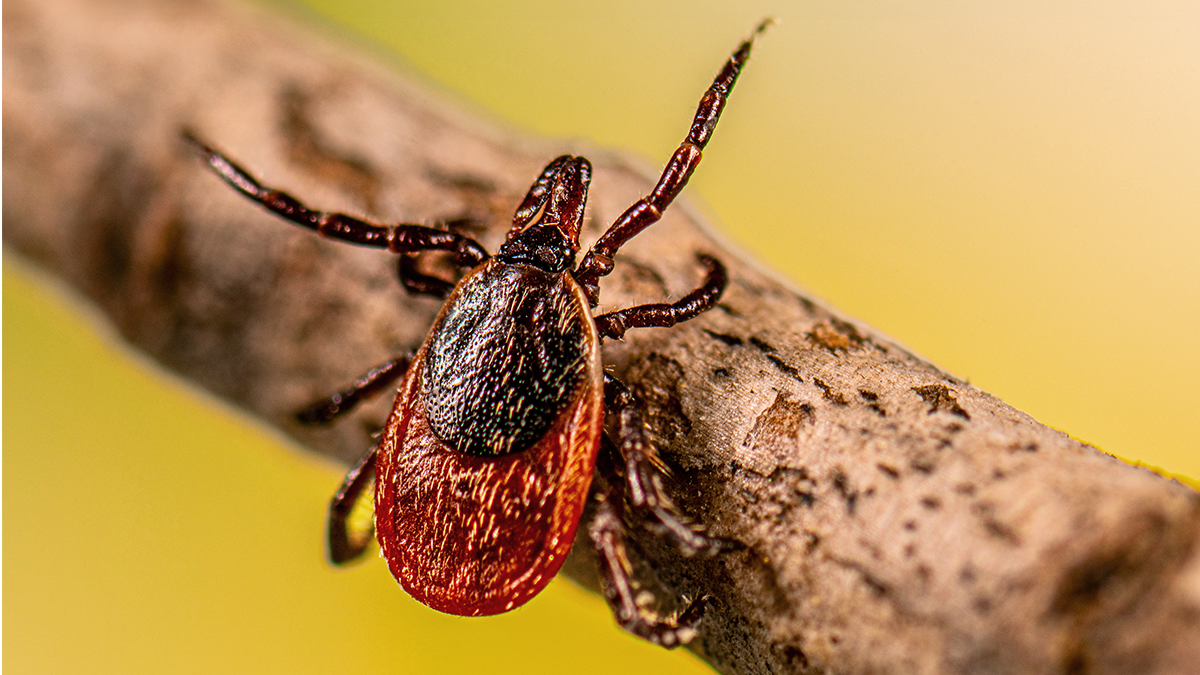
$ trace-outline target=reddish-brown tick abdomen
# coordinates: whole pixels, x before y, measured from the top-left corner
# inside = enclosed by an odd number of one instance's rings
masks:
[[[569,273],[552,274],[491,259],[467,276],[455,289],[407,373],[385,431],[378,459],[375,503],[377,537],[394,576],[415,599],[442,612],[472,616],[497,614],[520,606],[537,594],[559,570],[574,540],[588,492],[602,428],[603,387],[598,338],[584,294]],[[578,375],[550,389],[525,390],[542,361],[565,356]],[[532,439],[524,430],[539,419],[543,432]],[[476,381],[464,386],[477,366]]]

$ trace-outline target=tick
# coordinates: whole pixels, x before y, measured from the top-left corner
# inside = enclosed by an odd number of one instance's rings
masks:
[[[602,368],[601,341],[622,338],[629,328],[674,326],[712,308],[727,286],[726,268],[713,256],[697,254],[706,276],[701,286],[674,303],[641,305],[593,316],[599,297],[599,280],[613,270],[615,254],[626,242],[659,220],[693,173],[756,38],[770,23],[765,22],[733,52],[702,98],[687,137],[672,156],[652,192],[628,208],[575,265],[592,168],[586,157],[564,155],[547,164],[516,210],[507,239],[493,258],[474,239],[446,230],[409,224],[377,225],[343,214],[313,210],[287,193],[263,186],[254,176],[190,133],[186,135],[212,170],[239,192],[272,212],[328,238],[399,253],[399,277],[409,291],[446,299],[421,348],[377,366],[345,389],[298,413],[304,423],[327,423],[400,378],[394,406],[378,442],[349,473],[329,504],[328,549],[332,562],[341,565],[364,554],[371,533],[353,533],[349,523],[355,504],[374,483],[374,531],[392,573],[410,595],[437,611],[466,616],[494,615],[519,607],[540,592],[560,569],[575,539],[596,472],[596,513],[587,530],[597,552],[605,594],[621,627],[666,648],[684,644],[694,636],[707,598],[694,599],[677,617],[659,616],[648,609],[654,602],[632,577],[625,549],[625,521],[635,516],[674,542],[686,555],[712,555],[724,546],[675,506],[665,490],[666,469],[649,437],[638,404],[625,385]],[[419,273],[407,254],[447,250],[467,272],[457,284]],[[613,422],[607,434],[605,413]]]

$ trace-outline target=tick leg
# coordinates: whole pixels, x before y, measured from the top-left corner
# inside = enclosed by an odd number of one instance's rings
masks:
[[[380,392],[406,372],[412,357],[412,353],[390,360],[373,368],[344,389],[325,399],[317,401],[298,412],[295,416],[300,423],[308,425],[325,424],[350,411],[363,400]]]
[[[637,581],[633,579],[625,545],[625,526],[621,517],[621,494],[610,487],[609,493],[600,495],[601,500],[596,514],[589,527],[589,534],[597,551],[605,596],[622,628],[653,643],[669,648],[686,644],[696,635],[696,627],[703,614],[708,598],[701,598],[691,603],[683,613],[672,619],[659,618],[648,608],[654,597],[647,591],[640,589]]]
[[[708,272],[704,284],[677,302],[669,304],[646,304],[604,314],[593,319],[601,336],[621,340],[629,328],[650,327],[669,327],[691,319],[714,306],[724,292],[728,281],[726,269],[716,258],[702,254],[698,258],[707,268]]]
[[[714,130],[727,99],[733,88],[743,66],[748,59],[755,40],[770,24],[772,20],[765,20],[735,51],[718,74],[700,102],[688,135],[672,156],[652,192],[635,203],[615,221],[586,254],[575,272],[575,277],[585,290],[594,306],[599,301],[598,280],[612,271],[614,256],[620,247],[642,231],[659,220],[662,214],[684,187],[700,161],[702,152]]]
[[[415,295],[425,295],[445,300],[456,285],[456,281],[449,281],[439,276],[426,274],[421,271],[417,264],[421,257],[421,253],[405,253],[399,255],[397,259],[397,267],[398,279],[407,291]],[[450,232],[457,232],[459,227],[470,227],[477,222],[471,218],[465,217],[444,222]]]
[[[373,535],[373,527],[366,532],[352,538],[348,529],[348,521],[356,503],[364,491],[373,481],[378,447],[376,446],[347,474],[342,484],[332,498],[329,507],[327,539],[329,560],[334,564],[341,565],[361,556],[367,547]]]
[[[627,387],[612,375],[605,373],[605,394],[607,411],[618,415],[618,432],[617,447],[625,466],[624,471],[629,503],[634,508],[648,512],[654,520],[650,527],[675,541],[685,555],[713,555],[726,548],[727,541],[708,535],[673,503],[665,492],[664,479],[669,472],[649,439],[640,410],[634,397]]]
[[[424,295],[445,299],[453,289],[455,284],[436,276],[423,274],[416,268],[417,256],[411,253],[398,256],[398,276],[401,283],[409,293]]]
[[[345,214],[312,210],[290,194],[263,186],[251,174],[224,155],[202,141],[189,131],[184,131],[184,138],[199,151],[211,169],[228,184],[256,203],[292,222],[329,238],[350,243],[402,253],[429,250],[442,250],[454,252],[456,264],[474,267],[489,257],[486,251],[474,240],[456,233],[423,226],[406,224],[380,225],[367,222]]]

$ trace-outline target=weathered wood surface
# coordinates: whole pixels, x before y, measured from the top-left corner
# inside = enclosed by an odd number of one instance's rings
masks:
[[[705,561],[684,560],[637,532],[642,574],[655,576],[662,599],[709,593],[717,598],[693,647],[721,672],[946,673],[1179,673],[1200,671],[1200,498],[1185,486],[1120,462],[1039,423],[815,302],[722,248],[685,204],[676,204],[661,223],[630,245],[603,290],[606,307],[685,293],[701,276],[695,252],[717,253],[729,264],[733,281],[719,308],[677,329],[632,331],[626,344],[605,346],[605,360],[644,400],[668,461],[676,470],[676,498],[718,534],[745,543],[745,549]],[[401,291],[388,255],[319,240],[250,206],[207,172],[178,139],[185,125],[215,141],[271,182],[316,203],[386,220],[429,223],[467,219],[472,232],[494,251],[520,197],[547,158],[564,151],[586,152],[596,165],[585,242],[651,185],[643,170],[615,154],[519,139],[469,118],[407,81],[265,20],[205,2],[11,1],[4,5],[4,242],[70,282],[104,310],[127,339],[167,366],[268,421],[318,451],[350,461],[361,455],[386,413],[387,399],[375,402],[330,430],[307,430],[291,421],[295,409],[421,340],[439,304]],[[586,546],[578,546],[568,572],[587,582],[592,566]]]

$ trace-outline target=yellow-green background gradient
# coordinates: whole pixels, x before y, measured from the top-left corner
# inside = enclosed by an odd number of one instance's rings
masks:
[[[464,100],[511,124],[545,135],[588,139],[662,162],[683,136],[701,91],[734,45],[764,15],[782,19],[757,49],[687,196],[707,204],[729,239],[826,300],[1028,413],[1118,456],[1200,478],[1200,351],[1200,2],[741,1],[737,2],[310,2],[292,11],[308,20],[341,22],[341,38],[395,51]],[[377,559],[341,572],[323,564],[321,538],[325,503],[341,472],[126,351],[86,311],[10,259],[4,275],[4,663],[9,673],[459,673],[699,673],[700,661],[640,644],[614,628],[602,601],[560,580],[522,610],[494,619],[458,619],[424,610],[399,590]]]

